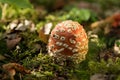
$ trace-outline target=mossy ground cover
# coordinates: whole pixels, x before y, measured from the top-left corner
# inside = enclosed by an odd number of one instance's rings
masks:
[[[79,1],[76,3],[77,0],[72,0],[76,2],[74,2],[70,3],[69,0],[68,0],[69,4],[65,4],[68,2],[61,2],[62,4],[64,3],[64,5],[59,6],[59,7],[55,4],[57,0],[53,0],[53,2],[49,2],[49,0],[40,1],[38,0],[37,1],[31,0],[31,4],[28,0],[23,0],[23,4],[15,5],[19,3],[15,1],[13,6],[12,2],[10,2],[5,0],[5,1],[0,0],[3,3],[0,3],[1,10],[0,31],[0,80],[96,80],[99,78],[93,78],[93,76],[99,74],[103,75],[102,78],[103,78],[105,74],[106,78],[102,80],[120,80],[120,25],[118,24],[114,26],[113,24],[108,22],[112,19],[108,17],[114,15],[114,12],[119,12],[119,10],[120,6],[118,4],[120,1],[109,0],[108,2],[99,0],[98,1],[92,0]],[[89,48],[88,52],[86,56],[86,59],[79,63],[73,62],[75,61],[70,58],[67,59],[67,60],[56,58],[49,56],[47,49],[47,42],[43,41],[45,40],[47,41],[50,33],[47,35],[45,35],[42,29],[44,29],[46,24],[50,23],[51,25],[52,23],[52,28],[47,30],[52,30],[55,26],[58,23],[65,20],[71,20],[76,21],[83,25],[87,33],[89,41]],[[91,28],[91,24],[98,21],[103,21],[99,24],[95,24],[95,28]],[[118,15],[118,19],[117,23],[120,23],[120,15]],[[111,5],[109,9],[109,5],[107,3],[113,4]],[[95,11],[95,7],[97,3],[97,8]],[[47,7],[50,6],[52,5],[51,9]],[[83,5],[82,7],[79,5]],[[93,7],[89,6],[92,5]],[[39,33],[41,32],[42,34]]]

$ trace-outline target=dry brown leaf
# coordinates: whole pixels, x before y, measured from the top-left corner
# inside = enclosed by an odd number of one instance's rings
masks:
[[[8,70],[15,69],[15,71],[17,71],[23,73],[28,73],[26,74],[30,73],[30,70],[26,70],[23,66],[17,63],[8,63],[3,65],[2,64],[3,69],[9,72],[10,71]],[[12,70],[12,71],[13,71],[13,70]]]
[[[8,49],[12,49],[13,48],[21,41],[21,37],[20,37],[13,39],[9,40],[9,39],[6,40]]]
[[[15,77],[16,72],[19,72],[23,74],[25,73],[28,74],[30,73],[30,70],[25,69],[23,66],[17,63],[9,63],[2,65],[2,67],[8,76],[6,76],[11,78],[11,80],[14,80],[14,75]]]
[[[91,28],[101,27],[105,27],[108,23],[109,24],[114,27],[120,26],[120,13],[117,13],[113,14],[113,15],[108,17],[105,19],[98,21],[95,22],[91,24]]]
[[[102,21],[97,21],[93,23],[92,23],[90,27],[93,29],[99,27],[101,27],[103,25],[104,21],[105,20],[100,20]]]
[[[40,30],[39,33],[40,40],[46,43],[48,42],[49,35],[45,35],[43,30]]]
[[[120,26],[120,13],[118,13],[112,16],[113,18],[112,26],[115,27],[116,27]]]
[[[52,23],[47,23],[45,26],[40,29],[39,34],[40,40],[46,43],[48,42],[49,35],[52,27]]]
[[[90,27],[96,34],[97,31],[97,33],[102,30],[103,30],[104,34],[111,36],[114,35],[118,37],[120,37],[120,13],[116,13],[114,14],[111,16],[110,16],[103,20],[97,21],[91,24]]]

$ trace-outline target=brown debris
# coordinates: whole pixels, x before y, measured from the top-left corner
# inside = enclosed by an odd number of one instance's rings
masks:
[[[120,13],[117,13],[113,14],[113,15],[108,17],[105,19],[98,21],[95,22],[90,25],[90,27],[93,31],[94,29],[94,32],[99,32],[101,30],[105,33],[103,34],[107,34],[109,36],[115,36],[120,37]]]
[[[112,59],[114,61],[116,61],[119,56],[120,58],[120,55],[115,54],[113,50],[114,49],[107,49],[102,51],[101,51],[99,55],[100,59],[104,59],[105,61],[109,61],[107,60]]]
[[[50,32],[52,28],[53,23],[52,25],[52,23],[48,23],[46,24],[40,29],[39,34],[40,40],[46,43],[48,42],[48,37],[49,39]]]
[[[111,16],[107,17],[107,18],[100,21],[95,22],[91,24],[91,28],[101,27],[105,27],[105,25],[109,24],[113,27],[116,27],[120,26],[120,13],[116,13]]]
[[[10,78],[10,80],[14,80],[14,75],[15,77],[16,72],[19,72],[23,74],[30,74],[31,71],[26,69],[21,65],[17,63],[9,63],[2,65],[2,67],[5,73],[3,77],[3,79],[8,78]]]
[[[16,45],[17,44],[20,42],[21,38],[15,38],[17,39],[7,40],[7,47],[10,49],[14,48]]]

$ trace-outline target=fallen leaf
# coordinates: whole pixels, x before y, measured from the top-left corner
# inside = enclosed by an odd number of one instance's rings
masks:
[[[17,63],[9,63],[2,65],[3,69],[9,72],[9,70],[13,72],[13,69],[16,71],[23,73],[30,73],[30,71],[25,69],[23,66]]]
[[[16,28],[18,24],[19,21],[17,20],[13,20],[9,25],[8,27],[12,30]]]
[[[19,72],[23,74],[25,73],[28,74],[30,73],[30,70],[25,69],[23,66],[17,63],[9,63],[2,65],[3,70],[4,68],[4,72],[8,75],[4,77],[10,78],[9,77],[12,79],[10,80],[14,80],[14,75],[15,77],[16,72]]]
[[[30,26],[31,22],[32,21],[26,20],[24,20],[24,25],[26,26]]]
[[[90,26],[92,29],[103,26],[104,20],[100,20],[102,21],[97,21],[91,24],[91,26]]]
[[[8,49],[12,49],[13,48],[20,42],[21,38],[21,37],[18,38],[10,40],[7,40],[7,45]]]
[[[30,31],[33,32],[36,30],[35,25],[34,23],[31,23],[30,27]]]
[[[116,27],[120,26],[120,13],[117,13],[112,16],[113,18],[112,26],[115,27]]]
[[[35,31],[35,24],[31,21],[26,19],[24,20],[13,20],[8,26],[8,31],[10,32],[17,31],[15,30],[20,31],[27,31],[25,30],[30,29],[30,31]]]
[[[19,23],[17,27],[16,26],[15,30],[25,31],[26,30],[28,26],[26,26],[22,23]]]
[[[120,23],[120,13],[116,13],[102,20],[98,21],[95,22],[90,25],[90,28],[96,32],[98,33],[98,32],[102,30],[103,32],[104,30],[104,34],[109,35],[113,36],[112,35],[119,37],[120,37],[120,27],[119,29]]]
[[[44,24],[46,25],[40,29],[39,34],[40,40],[46,43],[48,42],[49,35],[52,28],[52,23],[46,23],[48,24]]]
[[[114,13],[114,14],[102,20],[98,21],[95,22],[91,24],[91,28],[101,27],[100,26],[102,27],[105,27],[105,25],[109,24],[114,27],[120,26],[120,13]],[[101,26],[101,25],[102,25],[103,26]]]

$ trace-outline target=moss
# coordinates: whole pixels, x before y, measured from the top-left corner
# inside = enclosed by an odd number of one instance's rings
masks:
[[[0,54],[4,54],[8,52],[8,47],[7,49],[6,41],[2,39],[0,41]]]
[[[52,80],[56,78],[57,79],[60,77],[64,78],[66,80],[66,79],[70,79],[71,76],[72,78],[72,70],[74,69],[75,63],[73,67],[72,64],[73,66],[73,62],[70,60],[61,60],[51,57],[51,56],[39,53],[37,57],[36,55],[34,58],[24,61],[24,66],[25,66],[31,69],[32,71],[33,69],[35,70],[31,72],[33,73],[27,76],[33,76],[38,79]]]

